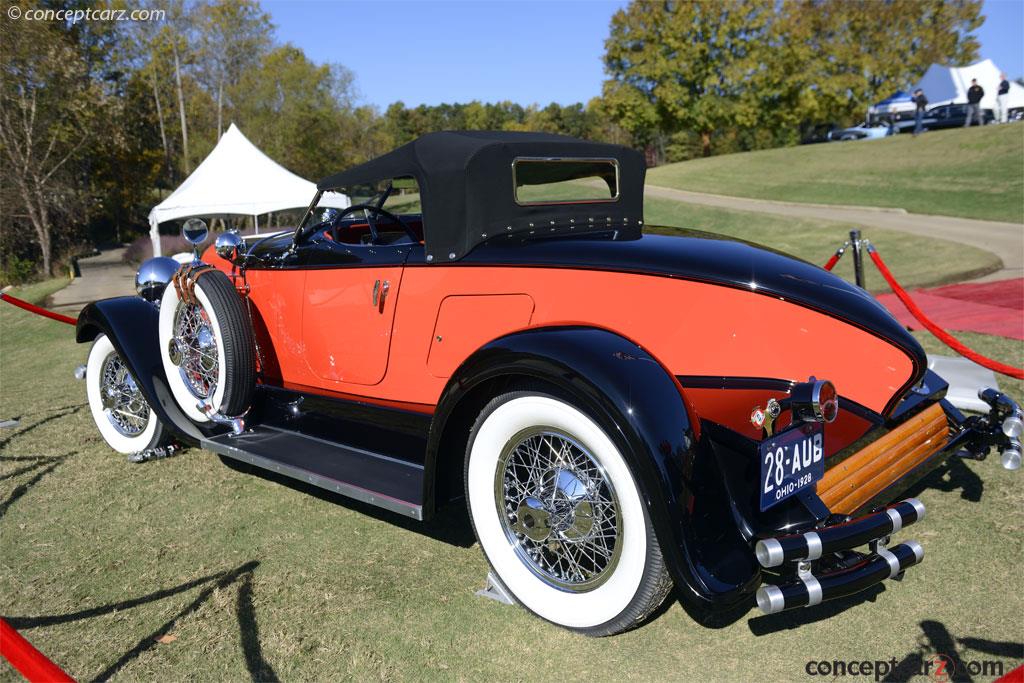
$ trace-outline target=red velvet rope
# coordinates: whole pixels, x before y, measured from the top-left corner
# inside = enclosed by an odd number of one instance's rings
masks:
[[[17,298],[11,296],[5,293],[0,293],[0,299],[18,307],[41,316],[71,325],[76,325],[76,319],[39,307]]]
[[[840,256],[840,252],[836,252],[827,262],[823,267],[826,271],[831,271],[839,260]]]
[[[73,679],[32,645],[4,620],[0,617],[0,654],[31,683],[44,682],[75,683]]]
[[[945,344],[961,355],[984,367],[1017,379],[1024,379],[1024,369],[1001,363],[982,355],[966,346],[940,327],[927,317],[895,279],[874,247],[869,246],[868,251],[871,258],[893,291],[906,307],[923,326]]]

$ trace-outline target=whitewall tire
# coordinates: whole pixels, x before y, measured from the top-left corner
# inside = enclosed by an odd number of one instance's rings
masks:
[[[201,400],[208,399],[216,411],[231,416],[239,415],[248,408],[255,382],[255,366],[252,333],[242,302],[227,276],[218,271],[211,271],[198,278],[194,286],[195,304],[183,301],[172,283],[166,287],[160,304],[159,325],[160,353],[168,384],[178,405],[189,418],[197,422],[207,422],[210,418],[197,406]]]
[[[613,441],[587,414],[564,400],[543,393],[519,391],[498,396],[484,408],[472,430],[467,449],[465,475],[468,508],[480,546],[501,584],[527,609],[552,623],[591,635],[609,635],[636,626],[661,604],[672,585],[636,482],[628,464]]]
[[[89,354],[86,373],[86,382],[88,401],[92,416],[101,435],[109,446],[120,453],[131,454],[164,445],[164,429],[142,394],[123,361],[117,353],[108,337],[101,334],[94,341]]]

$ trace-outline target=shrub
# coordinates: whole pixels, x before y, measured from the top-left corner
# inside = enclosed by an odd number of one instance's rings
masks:
[[[0,266],[0,286],[15,285],[20,285],[34,281],[39,278],[39,264],[34,260],[11,255]]]

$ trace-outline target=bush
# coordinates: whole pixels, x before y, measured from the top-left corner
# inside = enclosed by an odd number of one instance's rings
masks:
[[[22,258],[13,255],[6,258],[0,268],[0,286],[15,285],[19,285],[35,281],[40,276],[38,263],[32,259]]]
[[[152,243],[150,237],[146,235],[138,238],[132,242],[124,252],[123,260],[126,264],[137,266],[153,256]],[[168,257],[181,252],[191,252],[193,247],[189,242],[179,235],[170,236],[160,235],[161,254]]]

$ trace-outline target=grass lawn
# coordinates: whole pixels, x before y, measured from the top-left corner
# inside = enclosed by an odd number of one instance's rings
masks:
[[[822,266],[848,236],[849,230],[857,226],[837,222],[817,221],[701,206],[667,199],[646,197],[644,213],[647,226],[671,226],[697,229],[743,239],[768,246]],[[906,287],[920,287],[960,281],[998,270],[1002,264],[994,253],[940,239],[928,240],[901,232],[872,229],[862,232],[876,246],[897,279]],[[887,284],[865,255],[865,274],[867,288],[874,292],[889,291]],[[834,272],[850,281],[854,281],[852,253],[848,252],[837,265]],[[673,234],[674,230],[650,227],[649,231]]]
[[[921,136],[901,135],[880,140],[822,144],[726,155],[666,165],[647,172],[648,184],[726,195],[803,202],[903,208],[910,212],[1024,223],[1024,124],[1015,124],[928,132]]]
[[[194,449],[167,460],[132,466],[105,447],[88,414],[84,385],[72,380],[72,369],[86,358],[87,348],[74,343],[70,327],[0,305],[0,418],[19,418],[19,428],[0,431],[0,614],[77,679],[174,680],[373,680],[388,679],[555,680],[800,680],[809,660],[897,660],[901,681],[938,652],[958,662],[994,659],[1008,671],[1024,657],[1022,622],[1024,595],[1015,583],[1024,549],[1024,480],[1000,467],[997,460],[961,463],[932,476],[918,493],[929,509],[928,519],[897,537],[920,539],[928,558],[901,583],[891,583],[851,600],[766,618],[753,611],[733,624],[714,630],[697,626],[675,601],[645,627],[612,639],[585,639],[541,622],[521,610],[474,596],[487,570],[462,509],[452,508],[427,527],[327,495],[316,495],[226,467],[212,454]],[[1021,345],[979,335],[963,335],[980,350],[1020,364]],[[9,666],[0,663],[0,680],[20,680]]]
[[[12,296],[36,305],[41,305],[45,303],[46,299],[65,287],[71,282],[67,277],[58,277],[31,284],[13,287],[8,293]]]

